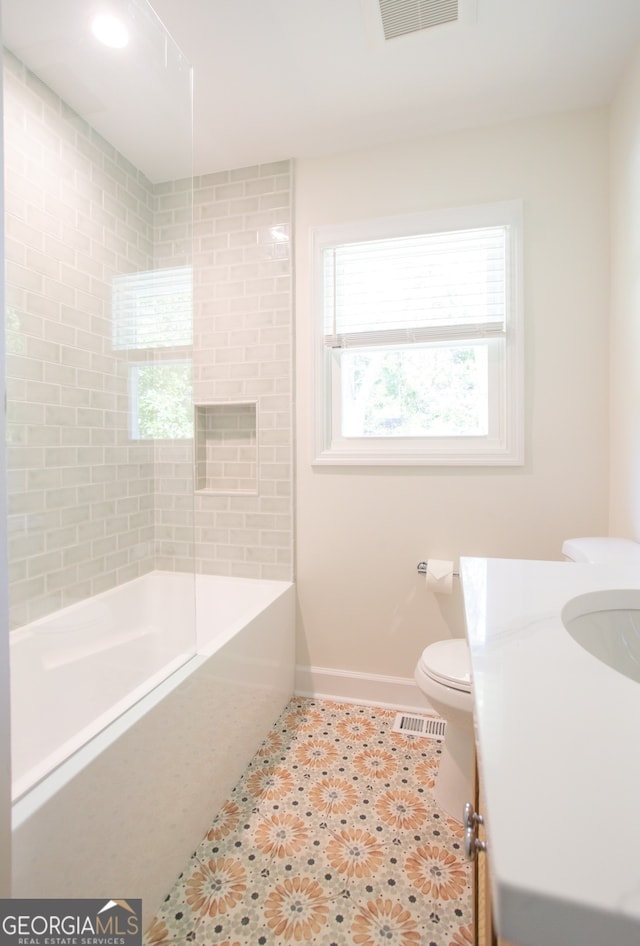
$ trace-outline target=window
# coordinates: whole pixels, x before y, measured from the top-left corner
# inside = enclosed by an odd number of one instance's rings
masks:
[[[315,299],[316,305],[315,464],[518,464],[523,462],[522,416],[523,412],[521,272],[521,206],[518,201],[318,229],[314,233]]]
[[[193,437],[192,366],[190,360],[174,361],[162,361],[130,364],[129,371],[130,408],[129,414],[130,436],[133,440],[187,439]]]
[[[191,345],[193,338],[192,320],[193,302],[191,267],[184,266],[125,274],[114,277],[112,294],[113,330],[113,350],[142,350]]]
[[[193,338],[193,300],[191,267],[184,266],[121,275],[114,277],[112,304],[112,341],[114,350],[135,353],[135,360],[128,367],[129,389],[129,429],[133,440],[186,439],[193,437],[192,378],[191,349]]]

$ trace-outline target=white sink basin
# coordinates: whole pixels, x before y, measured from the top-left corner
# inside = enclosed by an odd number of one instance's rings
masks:
[[[591,592],[572,599],[563,608],[561,615],[564,626],[575,641],[598,660],[640,684],[640,589],[623,589]]]

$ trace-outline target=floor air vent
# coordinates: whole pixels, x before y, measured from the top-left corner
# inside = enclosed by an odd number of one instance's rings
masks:
[[[400,712],[396,716],[392,731],[406,735],[412,735],[435,739],[444,738],[446,729],[446,721],[437,716],[425,716],[409,714]]]
[[[458,0],[379,0],[384,35],[386,40],[433,27],[458,20]]]

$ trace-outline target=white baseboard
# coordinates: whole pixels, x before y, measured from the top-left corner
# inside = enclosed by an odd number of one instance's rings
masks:
[[[413,679],[344,671],[333,669],[296,665],[295,694],[299,696],[333,700],[339,702],[360,704],[419,713],[435,712]]]

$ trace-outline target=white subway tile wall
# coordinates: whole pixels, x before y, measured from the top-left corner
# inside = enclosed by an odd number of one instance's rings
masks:
[[[157,567],[243,576],[285,579],[292,578],[292,400],[291,170],[289,161],[208,175],[187,181],[153,185],[9,53],[5,59],[5,126],[8,437],[10,502],[9,524],[11,624],[18,626]],[[193,440],[132,441],[129,434],[129,366],[140,354],[112,350],[111,281],[118,274],[191,263],[193,227],[194,323],[193,373],[195,402],[257,402],[257,495],[194,495]]]
[[[155,187],[154,264],[159,267],[185,264],[189,257],[189,234],[193,225],[194,316],[193,391],[195,404],[233,404],[255,401],[258,420],[256,431],[256,495],[242,494],[238,480],[228,482],[229,492],[194,493],[194,442],[155,443],[156,461],[164,460],[166,477],[158,481],[155,495],[156,567],[174,570],[191,570],[194,560],[198,572],[244,577],[290,580],[293,575],[293,303],[290,241],[292,221],[292,173],[290,160],[276,163],[214,173],[194,178],[192,204],[190,181],[169,182]],[[191,532],[189,515],[195,516]]]
[[[8,421],[10,601],[12,626],[20,625],[137,576],[154,567],[153,505],[154,471],[153,444],[129,441],[127,353],[113,351],[110,305],[111,282],[114,274],[151,269],[153,242],[153,191],[148,181],[8,52],[5,57],[5,133],[7,364]]]
[[[256,402],[257,495],[242,495],[240,481],[230,482],[229,494],[195,493],[196,557],[198,571],[225,575],[290,580],[293,574],[293,427],[292,406],[293,392],[292,263],[290,242],[292,219],[292,174],[289,160],[202,176],[194,180],[194,399],[197,404]],[[254,445],[247,443],[247,463]]]
[[[178,440],[154,440],[154,455],[156,470],[153,501],[155,548],[155,568],[173,571],[193,571],[195,566],[194,501],[194,461],[193,438]],[[193,196],[192,179],[158,183],[154,188],[154,267],[161,268],[193,265]],[[193,363],[193,346],[180,355]]]
[[[258,494],[257,471],[257,404],[229,403],[196,406],[195,423],[196,489],[221,493],[245,493]]]

